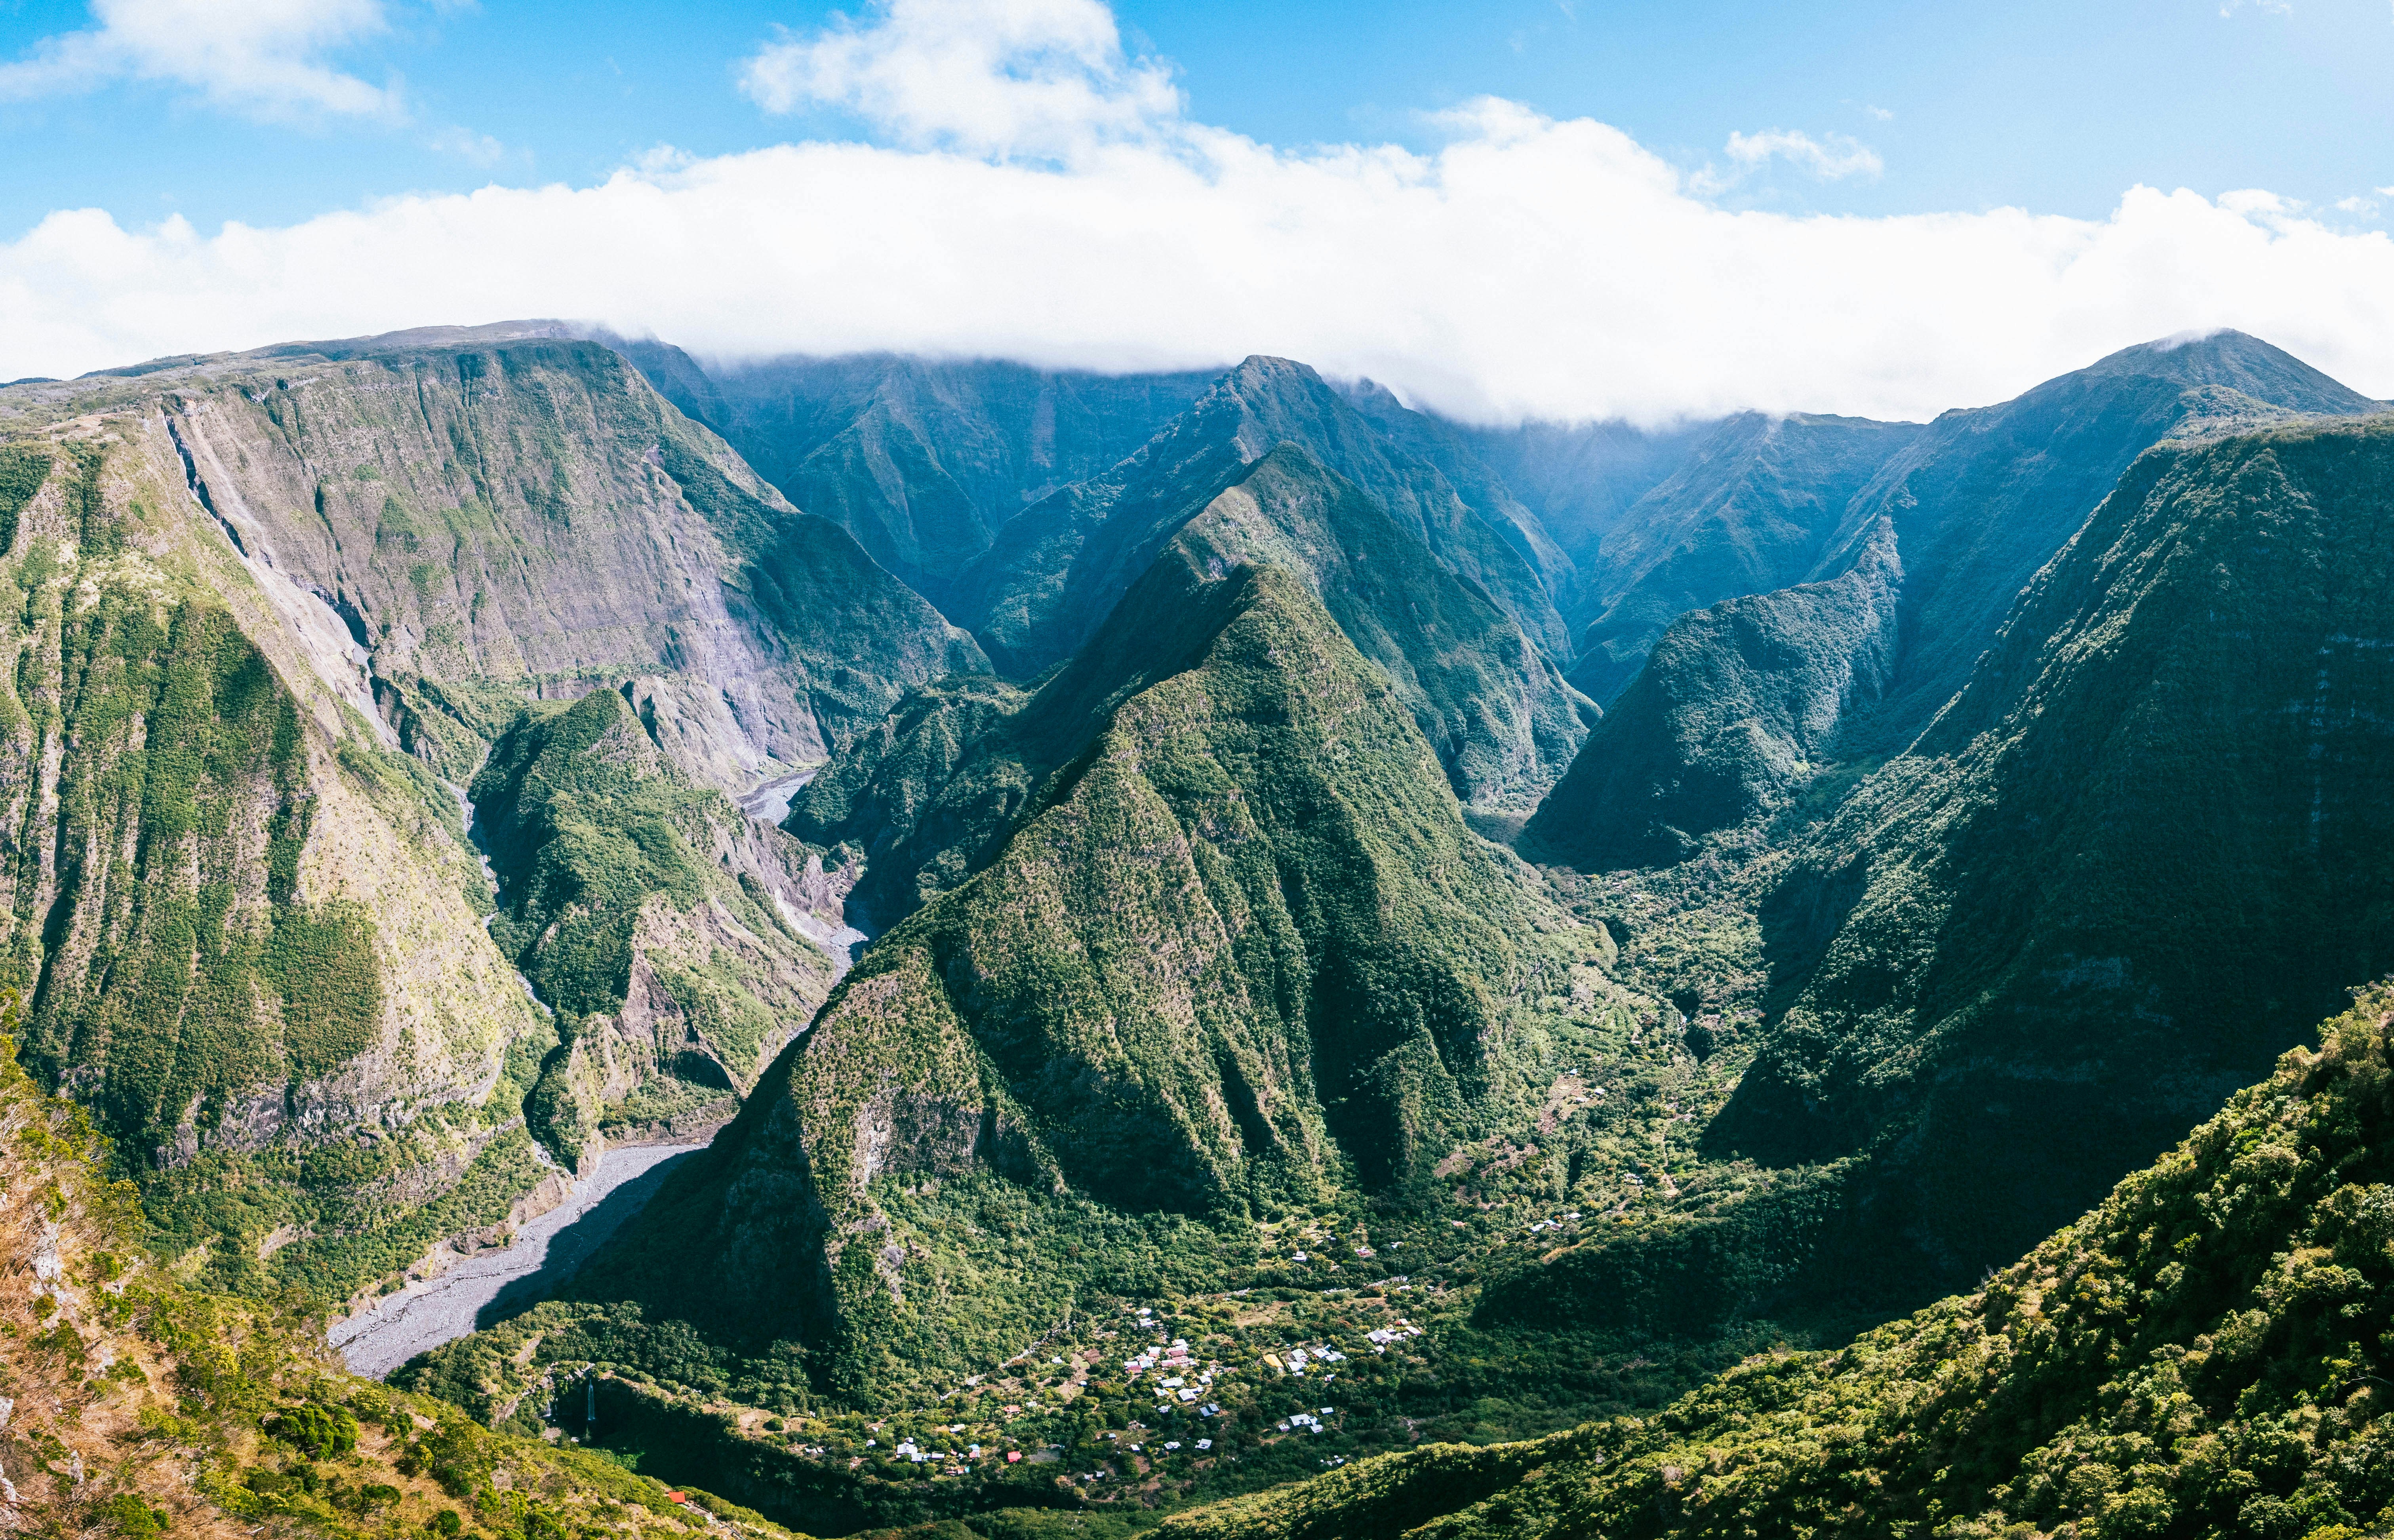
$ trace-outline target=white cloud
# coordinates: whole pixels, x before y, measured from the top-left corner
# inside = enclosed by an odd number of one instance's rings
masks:
[[[45,38],[27,58],[0,64],[0,101],[81,92],[127,79],[192,87],[209,103],[260,119],[397,115],[401,106],[396,86],[378,87],[323,61],[327,51],[388,30],[382,0],[91,0],[95,28]]]
[[[2230,325],[2269,338],[2374,395],[2394,395],[2394,241],[2320,225],[2290,204],[2133,189],[2100,220],[2038,216],[2016,209],[1888,217],[1807,217],[1718,207],[1683,172],[1612,127],[1486,99],[1440,120],[1450,140],[1431,153],[1368,143],[1282,151],[1160,108],[1146,65],[1109,66],[1102,44],[1083,59],[1088,113],[1010,105],[942,114],[934,99],[893,90],[888,131],[947,148],[805,143],[708,159],[661,152],[592,187],[487,188],[467,196],[409,197],[278,229],[125,228],[100,210],[59,211],[0,252],[0,375],[62,375],[154,356],[448,322],[560,315],[664,336],[710,357],[888,349],[1109,369],[1210,365],[1262,350],[1388,382],[1411,399],[1460,415],[1662,418],[1748,407],[1915,417],[2004,398],[2124,344]],[[889,33],[855,32],[875,78],[918,79]],[[1006,11],[974,47],[1006,59]],[[966,94],[1007,102],[1011,71]]]
[[[1848,137],[1830,133],[1820,141],[1800,131],[1771,129],[1750,135],[1731,131],[1725,151],[1730,160],[1746,168],[1758,167],[1778,157],[1828,180],[1859,175],[1875,178],[1883,173],[1884,164],[1876,152]]]
[[[426,141],[428,147],[441,153],[453,155],[472,165],[486,168],[494,166],[506,157],[506,149],[503,142],[493,137],[460,126],[451,126],[432,134]]]
[[[785,36],[750,59],[742,78],[743,89],[770,112],[787,112],[811,104],[847,108],[867,117],[908,145],[944,146],[977,154],[1051,156],[1077,152],[1108,139],[1144,139],[1177,117],[1181,100],[1166,69],[1153,60],[1125,59],[1113,15],[1099,0],[888,0],[872,26],[844,22],[808,37]]]
[[[1893,111],[1871,104],[1865,108],[1866,112],[1874,119],[1882,122],[1892,120],[1895,115]]]

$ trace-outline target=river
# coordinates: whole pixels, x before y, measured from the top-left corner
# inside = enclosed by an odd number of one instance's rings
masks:
[[[334,1324],[327,1336],[352,1372],[379,1379],[417,1354],[466,1335],[533,1301],[566,1279],[626,1219],[648,1202],[677,1160],[705,1147],[701,1143],[607,1148],[593,1176],[576,1184],[562,1204],[520,1226],[512,1244],[466,1257],[441,1275],[384,1296],[365,1311]]]

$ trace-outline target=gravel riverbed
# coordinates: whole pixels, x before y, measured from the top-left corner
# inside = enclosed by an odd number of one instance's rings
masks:
[[[333,1324],[327,1336],[353,1373],[381,1378],[417,1354],[476,1330],[480,1313],[515,1285],[526,1303],[570,1275],[626,1219],[652,1196],[675,1161],[705,1147],[701,1143],[612,1148],[602,1152],[597,1172],[575,1186],[563,1204],[519,1227],[513,1244],[467,1257],[438,1277],[382,1297],[371,1309]]]

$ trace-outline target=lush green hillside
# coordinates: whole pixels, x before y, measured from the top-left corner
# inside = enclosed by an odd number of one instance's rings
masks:
[[[2351,414],[2375,411],[2376,403],[2256,337],[2229,330],[2192,340],[2167,340],[2127,349],[1994,407],[1943,413],[1855,496],[1810,578],[1835,576],[1855,559],[1881,517],[1893,523],[1905,574],[1901,613],[1903,646],[1896,677],[1874,709],[1847,729],[1856,753],[1884,753],[1903,747],[1966,682],[2025,585],[2078,529],[2136,457],[2177,430],[2206,423],[2295,414]]]
[[[246,568],[187,494],[158,415],[111,415],[8,456],[49,470],[20,501],[0,581],[0,635],[10,661],[0,688],[0,980],[26,999],[25,1057],[37,1074],[86,1105],[140,1191],[163,1246],[217,1284],[262,1290],[298,1281],[335,1299],[402,1270],[448,1235],[501,1222],[541,1177],[515,1112],[548,1034],[476,924],[481,882],[453,799],[414,762],[382,746],[354,707],[368,699],[354,665],[291,620],[306,597]]]
[[[1295,445],[1280,446],[1173,531],[1165,559],[1220,572],[1243,563],[1270,562],[1299,577],[1328,610],[1348,639],[1389,679],[1456,792],[1492,805],[1525,806],[1572,753],[1583,731],[1554,669],[1478,587],[1456,577],[1372,500]],[[888,924],[980,868],[1043,779],[1083,750],[1121,695],[1186,664],[1185,657],[1151,646],[1128,611],[1031,696],[966,678],[916,691],[882,729],[795,798],[789,828],[813,845],[861,851],[867,870],[856,896],[867,913]]]
[[[718,1342],[801,1344],[815,1386],[852,1399],[953,1368],[956,1347],[1025,1333],[1125,1264],[1124,1257],[941,1260],[958,1238],[917,1226],[897,1196],[922,1184],[1001,1179],[1032,1200],[1043,1231],[1139,1223],[1138,1215],[1236,1216],[1348,1188],[1390,1193],[1422,1189],[1455,1145],[1534,1116],[1554,1028],[1602,1006],[1529,986],[1576,967],[1574,930],[1509,857],[1473,837],[1410,715],[1297,575],[1269,565],[1227,563],[1192,531],[1159,561],[1083,656],[1108,661],[1116,688],[1090,700],[1101,731],[1045,783],[993,862],[879,941],[805,1038],[783,1056],[701,1170],[678,1179],[581,1296],[631,1288],[649,1313],[688,1320]],[[1213,1253],[1203,1228],[1177,1232],[1191,1261]]]
[[[1340,491],[1266,497],[1252,521],[1276,528],[1273,559],[1303,571],[1366,654],[1393,672],[1460,795],[1478,807],[1527,809],[1566,767],[1593,709],[1563,683],[1550,650],[1560,643],[1560,625],[1533,570],[1427,463],[1406,456],[1309,370],[1279,360],[1249,360],[1109,475],[1062,490],[1013,521],[964,584],[979,635],[1004,669],[1023,676],[1054,666],[1090,638],[1131,586],[1190,521],[1256,501],[1253,489],[1233,494],[1278,445],[1292,444]],[[1401,589],[1397,574],[1416,586],[1419,604]],[[1276,470],[1254,487],[1287,480]]]
[[[1613,724],[1590,763],[1538,820],[1549,851],[1600,866],[1679,859],[1702,836],[1781,806],[1810,772],[1879,758],[1908,744],[1963,684],[2029,580],[2071,537],[2139,453],[2171,437],[2263,426],[2299,412],[2361,413],[2372,403],[2282,352],[2239,333],[2127,349],[1996,407],[1948,413],[1918,432],[1822,419],[1813,431],[1847,451],[1798,463],[1819,478],[1772,485],[1768,497],[1734,476],[1719,510],[1696,500],[1692,519],[1677,507],[1717,475],[1701,455],[1638,506],[1665,533],[1649,534],[1626,517],[1607,548],[1655,560],[1616,607],[1631,641],[1604,640],[1600,623],[1572,675],[1585,688],[1629,678],[1607,649],[1635,645],[1694,593],[1673,575],[1756,579],[1809,547],[1819,554],[1801,590],[1691,619],[1657,660],[1656,678],[1616,701],[1633,719]],[[1807,488],[1853,477],[1875,454],[1884,465],[1827,525]],[[1821,599],[1858,571],[1874,595],[1882,572],[1894,574],[1893,606],[1873,599],[1868,614]],[[1857,638],[1889,622],[1891,648],[1855,660]],[[1772,549],[1761,511],[1801,507]],[[1722,729],[1750,720],[1755,744],[1723,748]],[[1721,698],[1692,711],[1683,703],[1699,692]]]
[[[1538,858],[1593,870],[1667,864],[1693,855],[1706,836],[1776,812],[1816,776],[1835,747],[1839,724],[1875,701],[1891,674],[1899,643],[1895,601],[1902,578],[1891,529],[1882,522],[1878,538],[1856,565],[1838,578],[1729,600],[1677,618],[1524,829],[1519,848]]]
[[[1481,454],[1483,436],[1463,425],[1405,406],[1392,392],[1365,378],[1345,391],[1348,400],[1399,452],[1433,467],[1463,500],[1505,538],[1532,568],[1559,605],[1578,589],[1581,581],[1572,557],[1562,549],[1546,525]]]
[[[959,613],[1002,670],[1015,678],[1032,677],[1070,654],[1093,633],[1177,528],[1279,443],[1296,443],[1373,498],[1457,575],[1480,586],[1533,645],[1559,658],[1568,647],[1568,636],[1536,570],[1500,532],[1503,514],[1471,507],[1434,466],[1405,452],[1306,365],[1256,356],[1224,376],[1130,458],[1102,476],[1059,492],[1011,520],[957,587]]]
[[[664,759],[621,691],[600,689],[575,704],[535,707],[497,742],[471,790],[501,891],[491,933],[559,1017],[560,1045],[549,1053],[525,1112],[533,1130],[570,1163],[596,1156],[594,1134],[638,1138],[664,1132],[686,1134],[727,1119],[767,1062],[811,1019],[836,976],[831,957],[798,932],[825,889],[821,868],[788,836],[751,824],[721,793],[693,786]]]
[[[1821,415],[1743,414],[1706,428],[1676,470],[1624,511],[1582,562],[1580,589],[1568,613],[1580,628],[1571,678],[1581,690],[1608,706],[1635,678],[1665,628],[1678,616],[1738,596],[1764,594],[1797,584],[1812,572],[1856,492],[1921,431],[1915,425]]]
[[[2382,514],[2394,481],[2394,434],[2383,419],[2177,442],[2146,454],[2024,598],[1968,687],[1914,748],[1874,772],[1787,857],[1759,907],[1772,1022],[1726,1112],[1703,1133],[1712,1158],[1752,1160],[1789,1174],[1755,1209],[1722,1210],[1711,1239],[1726,1274],[1749,1281],[1715,1303],[1718,1319],[1869,1298],[1901,1302],[1957,1285],[2086,1204],[2295,1039],[2323,1007],[2322,978],[2370,976],[2394,964],[2394,890],[2382,860],[2394,800],[2394,678],[2377,639],[2394,634],[2394,591],[2371,578],[2394,560]],[[1520,1310],[1612,1310],[1621,1270],[1649,1264],[1590,1255],[1523,1282]]]
[[[716,1533],[770,1536],[787,1533],[704,1492],[670,1490],[603,1456],[484,1430],[454,1407],[328,1369],[313,1321],[289,1297],[270,1304],[193,1289],[145,1248],[138,1214],[98,1169],[91,1130],[75,1108],[46,1096],[15,1062],[9,1039],[0,1036],[0,1185],[38,1200],[12,1204],[0,1223],[0,1373],[7,1386],[6,1519],[12,1533],[141,1540],[272,1534],[367,1540],[403,1536],[522,1536],[526,1540],[662,1540],[704,1527]],[[12,998],[0,1010],[0,1029],[19,1025]]]
[[[1305,1481],[1167,1520],[1162,1533],[1195,1540],[1304,1540],[1369,1533],[1432,1537],[1866,1535],[1982,1537],[2247,1535],[2266,1540],[2360,1536],[2394,1522],[2394,994],[2378,987],[2323,1029],[2319,1051],[2291,1050],[2271,1078],[2242,1093],[2151,1168],[2128,1177],[2091,1212],[1974,1288],[1828,1353],[1763,1354],[1656,1416],[1596,1424],[1543,1441],[1482,1449],[1448,1445],[1358,1464]]]
[[[2270,1059],[2322,1008],[2322,978],[2372,976],[2394,965],[2394,885],[2378,856],[2394,832],[2394,670],[2375,638],[2394,635],[2394,592],[2373,579],[2394,560],[2382,512],[2394,490],[2394,428],[2306,427],[2156,451],[2143,459],[2026,596],[1964,693],[1914,748],[1863,783],[1846,810],[1814,837],[1775,901],[1783,966],[1819,956],[1717,1136],[1770,1159],[1810,1159],[1867,1147],[1898,1128],[1921,1132],[1898,1165],[1932,1246],[1964,1269],[2043,1230]]]
[[[843,525],[880,564],[943,609],[951,605],[950,586],[1016,512],[1063,485],[1098,475],[1135,450],[1218,378],[1218,372],[1109,375],[1039,369],[993,360],[946,362],[890,355],[782,359],[706,370],[668,344],[616,342],[676,406],[721,433],[759,474],[802,508]]]

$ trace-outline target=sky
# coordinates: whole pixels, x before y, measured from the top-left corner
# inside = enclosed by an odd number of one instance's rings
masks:
[[[2240,326],[2378,396],[2394,388],[2394,5],[2387,0],[2124,0],[2102,7],[1493,0],[1479,5],[900,0],[849,6],[332,0],[0,0],[0,379],[399,326],[559,315],[679,342],[709,360],[885,348],[1093,368],[1189,367],[1279,351],[1463,416],[1663,419],[1747,407],[1918,417],[1994,399],[2147,337]]]

